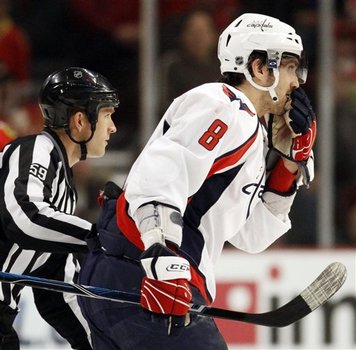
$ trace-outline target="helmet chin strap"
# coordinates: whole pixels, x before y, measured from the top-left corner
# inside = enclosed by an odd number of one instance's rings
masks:
[[[248,70],[249,69],[244,69],[244,71],[243,72],[248,82],[257,89],[263,91],[268,91],[273,101],[274,102],[278,102],[278,97],[275,91],[275,89],[279,82],[279,71],[277,68],[273,68],[273,72],[275,80],[273,84],[270,86],[266,87],[259,85],[253,81],[253,79]]]
[[[80,161],[86,160],[87,158],[87,151],[86,142],[81,142],[79,143],[81,151]]]
[[[71,134],[70,130],[68,126],[65,129],[65,131],[73,143],[79,144],[81,153],[80,160],[81,161],[86,160],[87,158],[87,148],[86,144],[93,138],[96,126],[93,122],[91,125],[91,134],[89,138],[87,140],[83,141],[78,141],[73,138]]]

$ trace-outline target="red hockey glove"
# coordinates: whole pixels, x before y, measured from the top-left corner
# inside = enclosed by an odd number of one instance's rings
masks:
[[[291,153],[293,159],[298,162],[307,160],[309,157],[312,150],[312,148],[315,142],[316,134],[316,120],[314,120],[308,130],[306,134],[298,136],[296,136],[293,140],[293,145]]]
[[[147,276],[143,278],[141,288],[141,306],[154,313],[178,316],[183,316],[188,312],[192,295],[188,282],[191,277],[189,264],[187,260],[175,254],[173,251],[162,245],[157,243],[152,246],[141,255],[141,264]]]
[[[152,312],[180,316],[185,315],[188,311],[191,298],[191,294],[188,282],[184,279],[177,279],[170,281],[160,281],[144,277],[142,282],[141,291],[141,305],[145,308]]]

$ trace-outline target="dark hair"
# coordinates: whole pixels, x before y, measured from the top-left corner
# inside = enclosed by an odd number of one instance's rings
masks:
[[[238,86],[242,84],[246,79],[244,75],[245,74],[240,73],[228,72],[224,72],[218,81],[233,86]],[[247,66],[248,70],[252,77],[255,75],[253,75],[252,66],[252,62],[257,59],[261,62],[259,62],[259,67],[262,67],[267,64],[267,53],[264,51],[260,51],[254,50],[250,55],[248,59]],[[272,70],[270,70],[271,72],[272,74]]]
[[[222,75],[218,80],[218,82],[224,83],[229,85],[232,86],[238,86],[242,84],[246,79],[244,75],[245,74],[240,73],[226,72],[222,74]]]
[[[248,70],[252,77],[253,77],[252,64],[254,60],[259,60],[259,68],[261,68],[265,65],[267,64],[267,53],[264,51],[260,51],[254,50],[250,55],[248,59],[247,66]],[[272,73],[272,70],[271,71]]]

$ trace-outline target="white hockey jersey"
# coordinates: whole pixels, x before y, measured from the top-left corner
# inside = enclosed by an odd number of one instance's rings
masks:
[[[166,112],[143,151],[131,169],[124,189],[128,208],[127,213],[131,218],[138,207],[148,202],[155,201],[171,205],[179,209],[184,218],[183,238],[179,253],[190,261],[192,268],[192,283],[197,286],[207,300],[212,301],[215,295],[214,265],[220,256],[225,242],[229,241],[238,248],[251,253],[256,253],[265,249],[290,228],[289,218],[286,223],[272,214],[261,201],[266,178],[265,157],[268,149],[267,132],[257,116],[253,105],[241,91],[222,83],[208,83],[193,89],[174,100]]]

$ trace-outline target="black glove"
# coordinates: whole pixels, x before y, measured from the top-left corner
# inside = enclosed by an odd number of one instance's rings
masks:
[[[313,121],[315,121],[316,117],[309,99],[302,87],[292,91],[291,98],[293,99],[291,104],[292,108],[289,112],[289,125],[290,127],[296,135],[304,135],[308,133],[309,129],[312,125]]]
[[[268,133],[269,144],[270,148],[275,150],[281,155],[293,161],[300,162],[306,161],[310,154],[316,138],[316,117],[309,100],[304,91],[300,87],[292,92],[291,97],[292,97],[291,110],[280,116],[272,115],[269,118]]]

